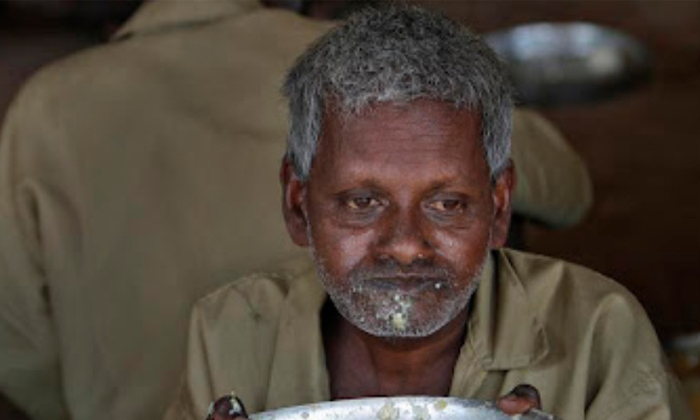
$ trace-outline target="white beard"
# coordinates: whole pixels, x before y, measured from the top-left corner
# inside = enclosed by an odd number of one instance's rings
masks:
[[[391,279],[354,278],[352,273],[340,282],[332,278],[326,267],[325,261],[318,255],[309,231],[310,244],[319,277],[339,313],[354,326],[371,335],[384,338],[420,338],[432,335],[458,316],[467,306],[476,290],[488,257],[488,249],[484,253],[484,258],[472,275],[466,286],[459,285],[454,276],[447,273],[444,276],[413,280]]]

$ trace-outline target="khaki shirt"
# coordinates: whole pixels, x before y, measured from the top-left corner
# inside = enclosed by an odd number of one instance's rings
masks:
[[[566,420],[691,419],[675,377],[668,371],[654,331],[642,308],[629,292],[609,279],[582,267],[545,257],[508,250],[493,252],[474,299],[465,340],[455,368],[449,396],[493,400],[522,383],[529,383],[540,391],[544,410]],[[321,329],[320,310],[327,297],[311,263],[306,259],[292,263],[279,273],[247,276],[226,286],[199,301],[191,318],[187,368],[179,396],[167,413],[166,420],[197,420],[205,418],[210,401],[235,390],[251,413],[295,405],[326,401],[330,398]]]
[[[144,420],[160,417],[173,395],[185,358],[186,333],[191,307],[196,299],[245,273],[265,269],[300,252],[287,237],[281,214],[278,172],[287,126],[284,102],[278,92],[285,72],[308,44],[331,26],[280,10],[261,9],[254,1],[197,1],[148,1],[109,44],[85,51],[42,70],[24,87],[8,113],[0,140],[0,391],[37,420]],[[547,122],[530,113],[516,113],[514,156],[539,152],[552,160],[518,166],[522,172],[515,207],[556,227],[577,222],[590,205],[590,185],[585,166]]]

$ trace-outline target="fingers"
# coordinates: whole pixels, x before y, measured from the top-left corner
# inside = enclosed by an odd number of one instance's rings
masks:
[[[248,415],[242,402],[233,392],[230,395],[219,398],[210,405],[209,412],[206,420],[218,420],[243,419],[247,419]]]
[[[541,403],[539,393],[533,386],[526,384],[517,385],[511,392],[501,397],[495,402],[499,409],[510,415],[523,414],[533,408],[540,409],[541,407]]]

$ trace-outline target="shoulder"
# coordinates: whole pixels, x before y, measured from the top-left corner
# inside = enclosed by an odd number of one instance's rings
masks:
[[[283,321],[299,316],[299,311],[315,311],[312,289],[316,291],[316,278],[308,268],[312,266],[308,258],[294,259],[283,268],[242,277],[214,291],[197,302],[193,310],[189,334],[186,380],[190,385],[190,399],[198,412],[205,413],[208,402],[234,389],[254,412],[265,409],[269,386],[269,379],[279,350],[280,334],[285,331]],[[195,383],[202,388],[192,387]]]
[[[248,275],[237,279],[217,289],[199,300],[195,305],[194,310],[200,316],[210,321],[214,321],[220,318],[240,317],[253,318],[274,318],[289,291],[293,279],[277,272],[262,272]]]
[[[268,271],[254,273],[238,278],[203,297],[195,304],[193,311],[194,317],[211,327],[222,323],[226,324],[246,322],[263,323],[270,322],[275,323],[286,302],[295,295],[298,290],[308,288],[314,289],[319,287],[316,283],[313,264],[308,256],[303,256],[286,261],[278,267]]]
[[[675,378],[669,371],[654,328],[640,303],[626,288],[614,281],[588,268],[552,258],[509,250],[503,250],[498,253],[498,269],[507,271],[523,286],[529,306],[542,326],[549,349],[546,357],[533,370],[556,371],[562,388],[586,390],[586,418],[641,418],[640,413],[653,411],[673,413],[669,418],[685,418],[685,407]]]
[[[108,116],[116,120],[122,117],[126,110],[134,107],[134,99],[143,97],[144,85],[136,83],[143,77],[137,76],[145,66],[134,53],[130,42],[116,42],[94,46],[60,59],[40,69],[27,80],[15,96],[7,112],[6,125],[13,125],[16,132],[28,141],[39,141],[34,138],[49,139],[54,142],[63,135],[66,130],[71,130],[66,137],[72,137],[90,127],[106,125],[110,127],[117,126],[109,123]],[[105,128],[102,133],[109,132]]]
[[[597,306],[604,302],[625,302],[636,309],[642,310],[637,300],[626,288],[617,282],[593,270],[577,264],[550,257],[507,249],[499,250],[498,257],[500,270],[508,271],[520,281],[528,293],[537,295],[538,300],[550,301],[555,300],[575,300],[582,305],[593,304]]]
[[[115,83],[124,67],[128,67],[134,65],[127,60],[132,49],[130,42],[108,42],[91,46],[56,60],[44,66],[34,73],[23,85],[18,96],[19,99],[41,96],[45,99],[55,95],[76,94],[80,92],[84,95],[95,95],[84,90],[87,84],[99,79]],[[59,97],[55,99],[63,99]]]
[[[279,63],[285,68],[310,43],[328,30],[332,24],[304,18],[288,12],[263,9],[243,16],[225,16],[219,19],[212,19],[197,25],[178,24],[119,38],[81,50],[41,68],[24,85],[19,97],[29,99],[40,96],[44,100],[54,96],[65,105],[70,104],[70,100],[92,98],[99,101],[101,95],[108,94],[112,96],[102,101],[108,105],[117,98],[128,98],[132,107],[134,99],[147,100],[154,91],[164,94],[171,90],[170,100],[179,98],[171,92],[187,89],[197,90],[198,86],[188,86],[196,81],[209,82],[213,76],[222,77],[243,68],[250,68],[266,74],[254,61],[260,61],[266,66]],[[236,84],[227,78],[221,80]]]
[[[593,189],[590,175],[584,161],[553,124],[536,112],[523,108],[518,108],[513,112],[512,157],[515,165],[516,177],[518,181],[513,196],[513,206],[516,212],[544,223],[550,227],[559,228],[576,225],[587,213],[593,204]]]
[[[523,285],[530,307],[545,328],[549,336],[562,338],[562,342],[552,342],[554,350],[571,351],[571,346],[575,346],[576,351],[592,352],[603,356],[629,350],[630,344],[647,351],[647,356],[640,358],[648,360],[662,357],[656,333],[643,307],[632,293],[616,281],[585,267],[553,258],[510,250],[502,250],[499,255],[499,269],[509,271]]]

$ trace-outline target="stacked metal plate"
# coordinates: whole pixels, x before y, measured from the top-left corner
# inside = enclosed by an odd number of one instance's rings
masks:
[[[580,103],[607,98],[636,86],[647,79],[650,74],[650,60],[648,52],[641,44],[622,32],[589,23],[535,23],[520,26],[486,35],[485,40],[508,64],[520,103],[549,106],[570,103]]]

